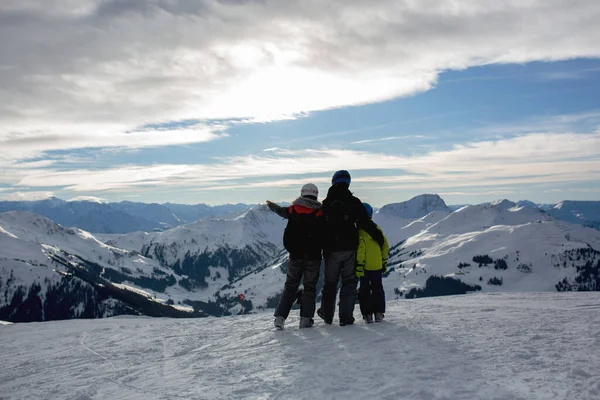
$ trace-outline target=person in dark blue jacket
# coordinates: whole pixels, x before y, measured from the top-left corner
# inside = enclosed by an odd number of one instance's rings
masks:
[[[339,311],[339,324],[343,326],[355,323],[353,315],[358,279],[356,275],[356,253],[358,245],[359,228],[363,229],[382,247],[384,243],[383,234],[369,217],[361,201],[350,192],[349,188],[351,181],[350,174],[345,169],[335,172],[332,178],[332,185],[329,189],[319,216],[323,222],[323,252],[325,263],[321,306],[317,313],[327,324],[331,324],[335,313],[335,303],[339,281],[341,277],[342,285],[340,290]]]

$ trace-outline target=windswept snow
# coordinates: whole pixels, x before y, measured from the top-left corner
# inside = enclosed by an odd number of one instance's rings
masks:
[[[134,317],[21,324],[0,327],[2,338],[0,345],[0,393],[7,399],[35,398],[96,399],[112,398],[133,399],[365,399],[447,399],[522,400],[551,399],[587,400],[600,398],[600,293],[522,293],[459,296],[390,302],[385,322],[366,326],[363,322],[347,327],[327,326],[320,322],[312,329],[297,329],[297,311],[293,311],[285,331],[274,331],[270,313],[235,317],[173,320]]]

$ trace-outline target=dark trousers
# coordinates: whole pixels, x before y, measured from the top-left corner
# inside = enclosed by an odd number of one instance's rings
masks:
[[[283,292],[280,299],[274,315],[287,318],[294,303],[296,300],[297,292],[302,279],[304,288],[301,298],[301,305],[300,316],[312,318],[315,312],[316,294],[316,288],[319,276],[321,260],[311,260],[290,258],[288,264],[288,270]]]
[[[335,313],[335,302],[337,294],[338,282],[341,276],[342,284],[340,291],[339,314],[340,321],[346,321],[353,318],[353,314],[356,296],[356,288],[358,281],[355,273],[356,255],[356,250],[350,251],[340,251],[326,252],[324,255],[325,262],[324,273],[324,285],[322,291],[322,299],[321,308],[326,320],[332,320]]]
[[[385,294],[382,282],[382,270],[371,271],[365,270],[364,276],[360,278],[359,299],[360,307],[362,315],[372,314],[378,312],[385,313]]]

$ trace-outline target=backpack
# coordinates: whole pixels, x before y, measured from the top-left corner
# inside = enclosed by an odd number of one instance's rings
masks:
[[[317,216],[318,210],[308,213],[298,213],[294,207],[289,217],[287,225],[284,232],[283,243],[286,250],[291,254],[297,257],[302,256],[309,256],[309,258],[320,259],[321,255],[322,242],[321,237],[321,231]]]
[[[339,246],[348,247],[357,246],[353,243],[357,242],[358,235],[358,231],[355,224],[355,219],[349,208],[349,204],[339,199],[337,199],[332,201],[323,208],[323,212],[329,247],[338,248]]]
[[[328,206],[324,211],[325,221],[328,226],[333,227],[338,227],[345,224],[350,223],[350,217],[348,213],[347,207],[344,201],[338,199],[331,202]]]

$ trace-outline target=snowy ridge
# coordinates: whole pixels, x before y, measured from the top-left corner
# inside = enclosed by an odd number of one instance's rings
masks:
[[[390,216],[403,219],[416,219],[421,218],[434,211],[452,212],[451,211],[440,196],[435,194],[423,194],[415,197],[405,202],[389,204],[384,206],[376,212],[383,215]]]
[[[323,325],[319,320],[312,329],[298,329],[298,311],[293,311],[283,331],[273,330],[271,312],[225,318],[180,319],[119,317],[93,321],[79,320],[0,326],[2,332],[0,393],[9,398],[52,398],[203,399],[366,399],[409,399],[532,400],[553,399],[588,400],[600,398],[600,338],[598,334],[600,293],[502,293],[395,301],[389,301],[385,322],[368,325],[359,320],[354,326]]]
[[[88,199],[72,201],[66,201],[52,197],[46,200],[32,201],[0,201],[0,213],[11,211],[27,211],[44,216],[64,226],[76,227],[93,233],[124,233],[128,232],[162,230],[167,229],[204,218],[232,215],[249,209],[251,206],[244,204],[230,204],[212,207],[204,204],[188,205],[167,203],[163,204],[130,202],[108,203]]]
[[[564,220],[573,223],[588,225],[600,230],[600,201],[563,201],[548,210],[548,213],[556,218]]]

